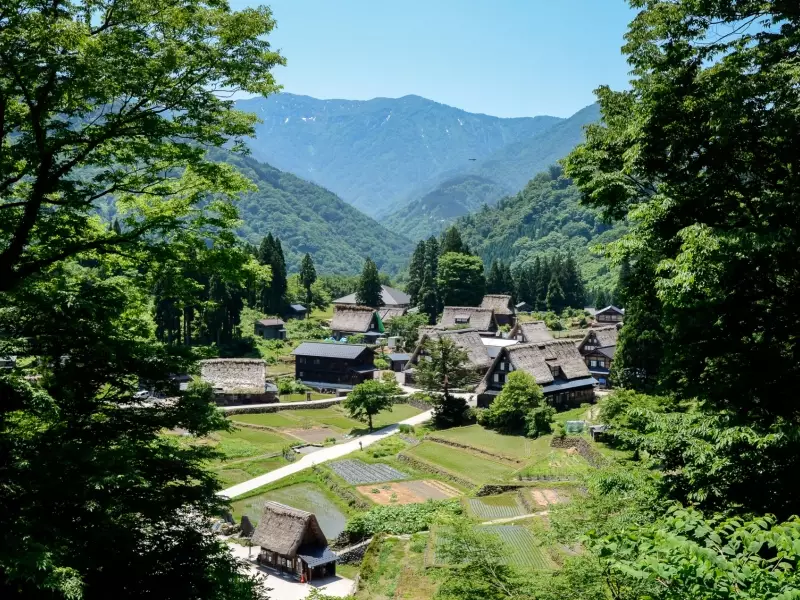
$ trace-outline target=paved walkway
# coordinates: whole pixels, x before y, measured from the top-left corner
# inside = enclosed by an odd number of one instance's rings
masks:
[[[246,560],[251,571],[261,577],[264,588],[268,590],[269,597],[274,600],[303,600],[309,595],[312,589],[316,589],[327,596],[338,597],[347,597],[353,593],[355,581],[347,578],[335,576],[322,579],[311,583],[301,583],[292,577],[258,565],[254,559],[260,549],[254,546],[248,559],[248,548],[229,541],[231,552],[235,557]]]
[[[479,523],[483,526],[488,525],[495,525],[513,522],[527,519],[535,517],[547,516],[550,512],[546,510],[538,512],[526,514],[512,517],[496,519]]]
[[[345,443],[327,447],[306,456],[286,466],[238,484],[219,492],[218,494],[232,499],[265,485],[306,469],[314,465],[334,460],[375,443],[399,431],[399,424],[418,425],[431,419],[433,411],[427,411],[400,422],[359,437]]]

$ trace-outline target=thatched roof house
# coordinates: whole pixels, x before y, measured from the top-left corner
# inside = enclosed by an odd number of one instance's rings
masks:
[[[541,387],[545,396],[556,406],[578,405],[583,402],[591,402],[594,398],[594,387],[596,383],[573,341],[569,340],[552,340],[550,341],[515,345],[503,347],[476,390],[479,406],[488,406],[496,395],[501,391],[508,373],[520,370],[530,373]]]
[[[492,365],[492,360],[479,332],[473,329],[444,330],[437,328],[425,328],[420,330],[420,339],[408,362],[405,370],[407,383],[413,383],[413,373],[415,367],[424,355],[424,345],[427,340],[445,338],[454,342],[457,347],[465,351],[467,358],[467,368],[474,373],[473,385],[480,381],[486,371]]]
[[[382,307],[377,311],[380,318],[384,325],[388,323],[392,319],[399,316],[403,316],[407,313],[407,309],[403,307]]]
[[[272,501],[266,501],[261,518],[252,537],[252,542],[262,548],[258,559],[260,563],[293,573],[303,581],[310,581],[314,578],[335,574],[336,554],[329,550],[326,538],[314,514],[303,511]]]
[[[523,343],[531,343],[536,342],[549,341],[553,339],[552,335],[543,320],[523,323],[519,322],[514,326],[509,334],[509,338],[515,339]]]
[[[578,342],[577,347],[589,369],[590,373],[598,380],[600,387],[611,388],[610,372],[616,349],[619,332],[619,325],[610,325],[612,326],[597,327],[589,329],[582,340]]]
[[[497,331],[497,324],[492,310],[483,308],[473,307],[465,307],[445,306],[440,321],[437,325],[437,329],[467,328],[486,333],[493,333]]]
[[[490,294],[484,296],[479,308],[490,309],[497,315],[511,315],[515,314],[515,309],[512,303],[512,298],[510,295]]]
[[[384,333],[383,323],[374,309],[368,307],[356,306],[335,306],[331,327],[335,338],[356,334],[361,334],[370,339],[375,339]]]

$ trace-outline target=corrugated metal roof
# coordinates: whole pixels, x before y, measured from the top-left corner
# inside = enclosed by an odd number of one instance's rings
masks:
[[[298,549],[297,555],[311,568],[336,561],[339,557],[327,547],[322,547],[318,546],[314,547],[303,546]]]
[[[552,384],[542,386],[542,390],[544,394],[556,392],[583,387],[587,387],[596,384],[597,382],[593,377],[589,377],[561,383],[556,382]]]
[[[349,344],[316,342],[304,342],[291,353],[294,355],[330,358],[353,359],[357,358],[363,353],[367,346],[363,344]]]

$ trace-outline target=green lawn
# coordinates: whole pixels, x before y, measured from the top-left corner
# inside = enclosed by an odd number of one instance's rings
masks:
[[[552,448],[547,445],[546,451],[538,452],[535,459],[528,463],[520,472],[521,475],[535,475],[562,476],[567,477],[574,476],[578,476],[592,469],[587,462],[578,454],[568,453],[566,449]],[[549,435],[546,439],[549,443]]]
[[[224,485],[229,486],[248,480],[286,465],[288,462],[281,456],[262,459],[229,461],[216,461],[212,467],[220,480]]]
[[[320,426],[326,426],[344,433],[367,433],[366,425],[347,416],[347,411],[339,405],[321,409],[305,409],[281,411],[276,413],[252,414],[232,415],[230,420],[279,428],[296,428]],[[393,406],[392,411],[382,411],[373,418],[373,424],[376,429],[408,418],[423,412],[411,405],[401,404]]]
[[[416,456],[427,462],[437,465],[454,474],[478,483],[506,478],[514,471],[513,467],[466,451],[429,441],[425,441],[407,452],[412,456]]]
[[[587,420],[589,408],[585,407],[580,407],[561,412],[555,414],[554,421],[564,424],[566,421],[581,420]]]
[[[279,452],[287,445],[291,443],[291,439],[273,432],[242,427],[232,432],[217,432],[210,435],[207,440],[212,443],[229,459],[250,457]]]
[[[486,429],[479,425],[473,425],[434,432],[433,436],[491,452],[515,458],[526,459],[531,456],[533,441],[523,436],[513,435],[505,435]]]

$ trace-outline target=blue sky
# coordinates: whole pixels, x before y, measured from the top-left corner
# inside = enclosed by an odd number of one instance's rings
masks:
[[[270,39],[289,61],[275,72],[285,91],[322,98],[367,99],[415,94],[470,111],[506,117],[548,114],[566,117],[594,101],[592,90],[604,83],[618,89],[627,86],[629,68],[620,51],[627,26],[633,15],[625,0],[268,0],[279,26]],[[230,0],[234,8],[260,4],[246,0]]]

